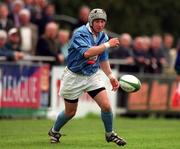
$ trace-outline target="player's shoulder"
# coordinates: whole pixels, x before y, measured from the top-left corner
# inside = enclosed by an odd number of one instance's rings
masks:
[[[85,25],[80,26],[82,27],[77,28],[74,32],[75,35],[84,34],[82,35],[87,35],[88,33],[87,29]]]
[[[84,38],[89,37],[89,34],[85,25],[82,26],[78,28],[74,31],[74,36],[77,37],[79,36],[80,37]]]

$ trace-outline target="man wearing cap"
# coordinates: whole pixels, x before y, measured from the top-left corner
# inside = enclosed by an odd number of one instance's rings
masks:
[[[6,48],[5,46],[7,39],[7,34],[4,30],[0,30],[0,56],[4,56],[9,60],[17,60],[15,61],[22,59],[23,58],[23,54],[20,52],[14,51],[11,49]]]
[[[116,91],[119,87],[119,83],[112,73],[108,59],[108,49],[112,47],[119,46],[119,39],[115,38],[108,40],[108,36],[102,31],[105,27],[107,20],[106,12],[104,10],[97,8],[99,9],[94,9],[90,12],[88,22],[87,24],[82,26],[75,31],[71,39],[70,43],[70,47],[68,50],[67,67],[66,67],[62,76],[62,81],[61,85],[60,94],[64,99],[65,103],[65,110],[60,113],[59,114],[52,128],[48,133],[50,137],[51,143],[58,143],[61,136],[59,132],[64,125],[75,115],[78,103],[78,99],[82,94],[83,92],[87,92],[95,101],[101,109],[101,117],[104,124],[105,132],[105,138],[107,142],[113,142],[120,146],[125,145],[126,141],[117,135],[113,130],[113,116],[109,100],[102,77],[99,71],[99,66],[107,76],[112,86],[112,90]]]
[[[8,35],[8,40],[6,44],[6,46],[7,48],[12,50],[15,51],[21,51],[20,46],[20,37],[19,32],[17,28],[13,28],[9,30]]]

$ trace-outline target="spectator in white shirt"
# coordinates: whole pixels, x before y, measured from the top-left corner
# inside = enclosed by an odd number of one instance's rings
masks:
[[[19,31],[20,29],[21,43],[21,48],[23,52],[30,55],[34,55],[35,53],[36,46],[37,42],[38,34],[38,30],[36,26],[37,25],[32,24],[30,21],[31,14],[30,14],[29,10],[25,9],[22,9],[19,14],[20,20],[20,27]]]

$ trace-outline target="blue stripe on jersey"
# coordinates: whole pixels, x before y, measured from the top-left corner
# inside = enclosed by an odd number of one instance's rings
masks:
[[[100,44],[105,37],[105,33],[104,35],[103,33],[100,39],[97,44],[98,46]]]
[[[101,54],[96,57],[93,57],[88,59],[84,58],[84,54],[90,47],[94,46],[99,45],[107,41],[108,39],[107,35],[103,32],[100,32],[98,35],[96,40],[94,40],[93,35],[88,29],[85,25],[83,25],[75,31],[71,39],[70,44],[70,48],[68,49],[68,53],[67,64],[68,68],[73,72],[80,74],[89,76],[95,73],[99,68],[99,63],[108,59],[108,54],[107,49]],[[87,63],[90,61],[94,61],[94,63]]]
[[[81,46],[79,42],[78,44],[78,40],[77,42],[75,38],[74,43],[77,44],[79,46]]]

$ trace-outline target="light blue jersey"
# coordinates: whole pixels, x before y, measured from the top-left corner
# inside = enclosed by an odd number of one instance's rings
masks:
[[[108,54],[107,49],[101,54],[87,59],[84,57],[84,53],[91,47],[93,46],[97,46],[103,43],[108,41],[108,37],[104,32],[100,32],[96,38],[96,40],[93,35],[93,34],[90,29],[89,24],[82,26],[75,31],[71,39],[70,43],[70,47],[68,50],[68,55],[67,62],[68,70],[69,68],[72,72],[80,74],[89,76],[95,73],[99,68],[99,64],[103,61],[108,60]]]

